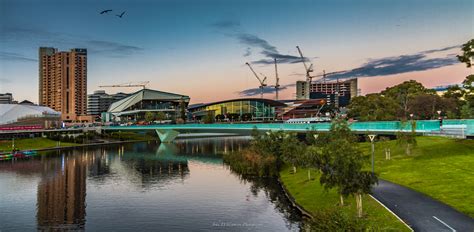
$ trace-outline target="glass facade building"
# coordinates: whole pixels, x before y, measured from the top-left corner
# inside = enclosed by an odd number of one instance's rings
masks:
[[[195,120],[201,120],[205,116],[211,114],[219,121],[229,120],[236,121],[274,120],[276,117],[276,108],[286,106],[283,103],[269,99],[251,98],[244,99],[235,99],[224,101],[197,105],[189,107],[190,116]]]

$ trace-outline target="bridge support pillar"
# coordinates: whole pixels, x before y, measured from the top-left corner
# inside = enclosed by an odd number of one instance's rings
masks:
[[[179,135],[179,132],[174,130],[166,129],[157,129],[155,130],[159,137],[161,142],[164,143],[169,143],[173,142],[175,138]]]

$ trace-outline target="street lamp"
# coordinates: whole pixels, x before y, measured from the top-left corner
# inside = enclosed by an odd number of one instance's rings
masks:
[[[440,128],[442,125],[442,119],[441,112],[443,111],[439,110],[437,111],[438,115],[438,119],[440,124]]]
[[[372,154],[371,160],[372,166],[372,172],[374,175],[374,140],[376,136],[375,134],[372,134],[368,135],[368,136],[371,142]]]

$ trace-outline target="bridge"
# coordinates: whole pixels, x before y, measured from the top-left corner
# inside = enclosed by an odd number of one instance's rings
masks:
[[[332,123],[295,124],[285,123],[217,123],[215,124],[168,124],[146,125],[116,126],[102,127],[102,130],[109,131],[136,131],[155,130],[162,142],[171,142],[181,133],[222,133],[249,134],[255,129],[262,132],[271,131],[279,131],[279,130],[291,132],[304,133],[309,131],[322,132],[328,132]],[[465,119],[463,120],[443,120],[442,125],[439,120],[416,120],[415,132],[418,134],[439,134],[444,135],[448,132],[454,135],[458,135],[463,138],[474,136],[474,119]],[[368,134],[366,133],[392,135],[398,132],[409,132],[413,130],[410,122],[404,124],[399,121],[378,121],[376,122],[353,122],[349,124],[352,131],[358,134]]]

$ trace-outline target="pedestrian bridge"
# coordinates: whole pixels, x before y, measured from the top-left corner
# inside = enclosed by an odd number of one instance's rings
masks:
[[[218,123],[214,124],[166,124],[146,125],[116,126],[102,127],[103,130],[110,131],[134,131],[155,130],[162,142],[171,142],[181,133],[221,133],[250,134],[252,130],[256,129],[261,132],[282,130],[283,131],[303,133],[310,131],[322,132],[329,131],[331,123],[294,124],[284,123]],[[416,120],[415,132],[418,134],[438,134],[442,132],[444,127],[451,127],[460,128],[458,133],[462,133],[463,137],[474,136],[474,119],[470,120],[444,120],[441,126],[439,120]],[[358,134],[365,134],[367,133],[392,135],[400,131],[407,132],[412,131],[411,122],[404,125],[399,121],[375,121],[373,122],[355,122],[349,123],[351,130]]]

